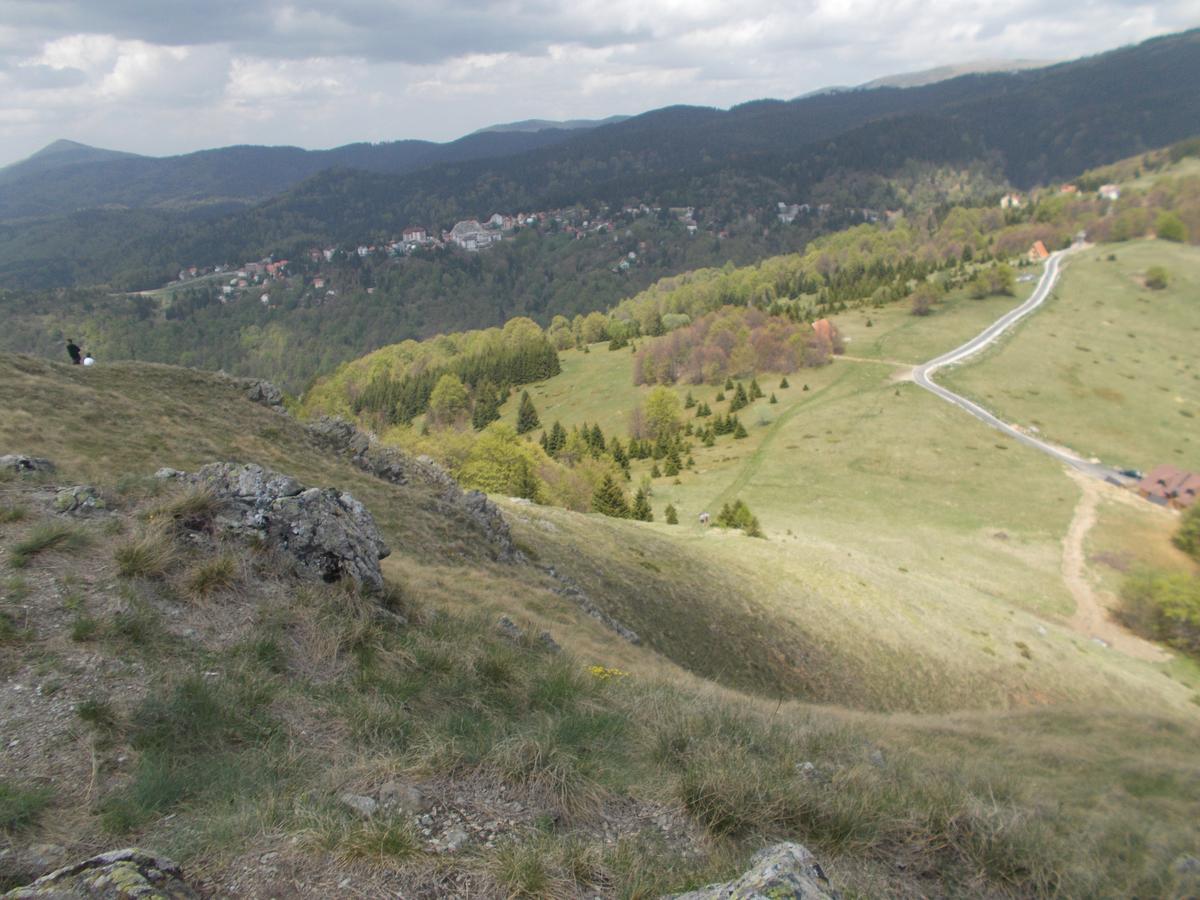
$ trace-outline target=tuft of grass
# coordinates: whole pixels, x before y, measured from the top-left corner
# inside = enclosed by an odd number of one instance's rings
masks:
[[[89,537],[73,525],[56,522],[47,522],[35,526],[24,539],[13,546],[9,555],[9,563],[12,568],[25,568],[33,558],[42,553],[54,550],[70,552],[81,549],[89,543]]]
[[[211,492],[203,488],[191,488],[180,495],[152,509],[148,516],[151,522],[166,522],[174,529],[184,531],[207,531],[220,507],[220,502]]]
[[[80,615],[73,622],[71,626],[70,636],[73,641],[78,642],[86,642],[95,638],[99,630],[99,624],[95,619],[85,615]]]
[[[237,582],[237,566],[233,556],[222,555],[199,563],[191,569],[186,577],[186,589],[193,597],[202,598],[227,590]]]
[[[115,729],[117,722],[117,716],[111,705],[106,699],[90,698],[81,702],[76,709],[76,713],[79,719],[99,732],[110,732]]]
[[[176,548],[168,535],[161,531],[152,531],[121,544],[114,552],[119,574],[126,577],[160,577],[175,566],[178,559]]]
[[[28,516],[28,511],[26,507],[16,504],[4,504],[0,506],[0,524],[7,523],[15,523],[23,520]]]
[[[224,808],[234,801],[274,795],[287,778],[297,776],[299,767],[283,758],[275,738],[279,728],[267,710],[272,696],[272,687],[261,679],[223,678],[192,674],[163,685],[142,703],[130,720],[130,744],[140,753],[132,781],[101,800],[103,824],[111,831],[122,832],[134,829],[182,802]]]
[[[340,810],[307,814],[306,841],[322,850],[332,853],[342,862],[361,861],[392,864],[414,856],[421,850],[421,843],[411,823],[388,817],[375,817],[368,820],[352,819]]]
[[[4,779],[0,779],[0,833],[10,833],[34,824],[53,796],[53,792],[46,787],[25,785]]]

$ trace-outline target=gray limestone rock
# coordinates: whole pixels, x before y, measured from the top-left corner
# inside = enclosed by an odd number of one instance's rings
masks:
[[[225,533],[256,539],[291,556],[302,573],[331,583],[347,579],[370,591],[381,592],[385,586],[378,561],[390,554],[370,513],[353,495],[330,488],[307,488],[292,477],[252,464],[215,463],[204,466],[187,480],[210,491],[221,506],[213,526]]]
[[[86,485],[78,485],[59,489],[56,493],[54,503],[55,510],[60,513],[85,516],[94,513],[107,511],[107,505],[94,486]]]
[[[4,900],[29,900],[33,898],[52,898],[56,900],[166,900],[199,900],[201,894],[184,881],[180,869],[171,861],[135,848],[129,848],[98,855],[78,863],[58,869],[28,885],[14,889],[3,895]]]
[[[51,474],[57,469],[54,463],[47,459],[19,454],[9,454],[0,457],[0,470],[5,470],[25,475],[38,473]]]
[[[340,803],[360,816],[365,819],[371,818],[377,810],[378,806],[377,802],[371,797],[349,793],[344,793],[338,798]]]
[[[788,842],[766,848],[753,856],[750,868],[738,878],[728,883],[712,885],[693,891],[673,896],[675,900],[827,900],[840,896],[831,887],[824,873],[810,852],[800,844]]]
[[[384,809],[397,814],[405,816],[415,817],[429,809],[430,804],[419,789],[415,786],[394,781],[389,781],[380,788],[378,794],[380,804]]]

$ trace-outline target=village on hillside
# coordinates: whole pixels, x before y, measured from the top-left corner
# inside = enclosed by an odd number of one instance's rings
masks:
[[[522,230],[567,236],[575,240],[611,235],[617,243],[620,232],[642,218],[681,228],[692,236],[703,230],[721,240],[729,237],[729,225],[713,217],[703,217],[694,206],[664,207],[641,203],[614,210],[601,203],[594,210],[580,206],[511,214],[497,212],[485,219],[465,219],[444,230],[413,224],[404,228],[399,235],[383,241],[349,246],[332,245],[308,248],[306,264],[299,268],[289,260],[269,257],[236,265],[190,266],[180,270],[176,280],[165,287],[170,290],[200,279],[212,280],[222,275],[219,300],[223,303],[255,295],[263,305],[271,305],[270,285],[303,276],[306,285],[321,296],[332,299],[337,294],[322,266],[353,258],[382,260],[402,258],[424,251],[453,250],[469,253],[484,251]],[[746,214],[747,220],[772,220],[784,226],[838,214],[851,223],[892,223],[904,218],[903,210],[857,207],[837,208],[831,203],[796,203],[780,200],[772,211],[754,210]],[[999,198],[998,205],[1003,210],[1020,210],[1038,197],[1009,191]],[[614,259],[609,267],[613,273],[623,273],[638,264],[638,250],[628,250]],[[1025,256],[1033,263],[1044,261],[1050,254],[1042,241],[1036,241]],[[1113,202],[1120,198],[1119,186],[1105,183],[1095,192],[1101,199]],[[1072,183],[1048,190],[1060,194],[1078,194],[1080,189]]]

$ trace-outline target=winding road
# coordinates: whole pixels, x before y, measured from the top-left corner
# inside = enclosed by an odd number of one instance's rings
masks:
[[[1049,295],[1057,280],[1062,260],[1071,250],[1055,252],[1047,259],[1042,277],[1029,299],[1004,315],[975,337],[958,347],[914,368],[912,372],[912,379],[915,383],[994,428],[1080,472],[1102,480],[1123,484],[1130,480],[1115,469],[1091,462],[1064,449],[1041,440],[1004,422],[981,406],[935,382],[931,377],[941,368],[961,362],[987,347],[1019,321],[1041,306]]]

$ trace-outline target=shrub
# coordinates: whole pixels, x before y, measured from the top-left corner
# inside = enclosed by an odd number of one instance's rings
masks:
[[[88,536],[71,525],[57,522],[47,522],[34,527],[25,539],[14,545],[10,552],[9,563],[13,568],[22,568],[28,565],[32,558],[44,552],[51,550],[69,551],[79,549],[87,545],[89,541]]]
[[[1169,274],[1166,269],[1160,266],[1153,266],[1146,271],[1145,278],[1145,286],[1153,290],[1160,290],[1164,289],[1168,286],[1170,278]]]
[[[751,512],[747,504],[739,499],[731,503],[725,503],[713,523],[719,527],[741,529],[748,535],[754,537],[762,537],[762,532],[758,520]]]
[[[1183,573],[1144,569],[1133,573],[1124,580],[1121,591],[1121,616],[1130,627],[1148,637],[1162,641],[1190,655],[1200,657],[1200,577]]]
[[[1186,242],[1188,238],[1188,229],[1182,220],[1173,212],[1164,211],[1156,218],[1155,231],[1158,238],[1164,240],[1181,243]]]
[[[1183,517],[1180,525],[1172,539],[1175,545],[1196,560],[1200,562],[1200,502],[1189,508]]]

